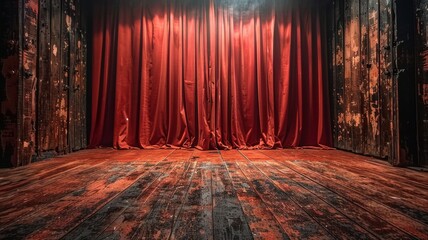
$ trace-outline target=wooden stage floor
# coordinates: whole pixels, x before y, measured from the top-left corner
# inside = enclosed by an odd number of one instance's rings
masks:
[[[21,168],[0,170],[0,239],[59,239],[289,239],[428,239],[428,173],[406,169],[394,168],[380,161],[336,150],[250,150],[244,151],[142,150],[117,151],[109,149],[87,150],[45,161]]]

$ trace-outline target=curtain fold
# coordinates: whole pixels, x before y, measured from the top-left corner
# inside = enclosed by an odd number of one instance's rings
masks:
[[[93,23],[92,116],[90,140],[90,147],[111,146],[121,149],[133,147],[146,148],[175,147],[195,147],[199,149],[221,149],[278,148],[308,146],[322,147],[331,145],[330,113],[328,105],[327,70],[324,66],[325,44],[321,3],[275,0],[187,0],[175,1],[95,0],[94,4]]]

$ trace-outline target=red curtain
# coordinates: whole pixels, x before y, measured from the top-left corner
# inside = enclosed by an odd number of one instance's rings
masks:
[[[200,149],[257,148],[271,148],[331,145],[331,135],[325,61],[325,40],[319,1],[305,2],[288,0],[239,0],[160,0],[156,1],[134,0],[95,0],[93,18],[92,119],[90,141],[90,146],[111,146],[121,149],[132,147],[150,148],[155,147],[195,147]]]

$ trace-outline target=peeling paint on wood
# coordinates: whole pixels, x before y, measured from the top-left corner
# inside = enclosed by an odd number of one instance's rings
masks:
[[[337,117],[336,116],[337,123],[334,128],[336,129],[335,133],[336,137],[335,137],[337,144],[336,146],[343,149],[345,148],[345,143],[344,134],[346,129],[344,119],[345,115],[344,110],[345,101],[344,90],[344,71],[345,67],[344,42],[345,27],[344,16],[344,1],[336,1],[334,7],[335,5],[335,13],[334,15],[336,19],[334,19],[335,25],[335,29],[336,35],[334,36],[335,40],[334,47],[335,51],[335,55],[334,70],[336,74],[335,77],[335,98],[334,100]]]
[[[19,1],[2,1],[1,16],[2,33],[0,43],[7,48],[2,48],[0,55],[1,62],[0,97],[0,154],[1,158],[0,166],[5,167],[28,165],[36,158],[66,153],[84,148],[86,144],[86,100],[79,99],[77,103],[70,100],[86,97],[86,37],[86,32],[82,31],[85,20],[81,13],[80,0],[21,0]]]
[[[367,147],[367,152],[380,153],[380,119],[379,96],[379,76],[380,72],[379,51],[379,23],[378,0],[369,0],[368,9],[369,33],[368,37],[369,39],[369,43],[368,54],[370,59],[368,63],[369,65],[368,88],[368,97],[367,101],[369,106],[367,110],[368,117],[367,122],[367,135],[366,139]]]
[[[20,35],[21,41],[21,48],[22,66],[21,83],[19,88],[18,101],[18,125],[19,131],[18,160],[16,164],[18,166],[22,166],[31,163],[35,150],[36,134],[35,130],[36,118],[36,96],[37,74],[37,55],[38,33],[38,19],[39,7],[38,0],[25,0],[23,6],[23,22],[19,24],[23,28],[21,32],[24,36]]]
[[[86,91],[86,46],[86,39],[86,34],[83,30],[83,26],[86,24],[82,15],[81,1],[75,0],[40,0],[46,6],[41,9],[41,24],[45,23],[44,28],[40,30],[40,36],[43,37],[40,44],[41,54],[43,59],[40,59],[39,72],[42,73],[39,85],[39,89],[40,93],[38,101],[45,104],[40,105],[38,122],[39,124],[38,147],[37,151],[41,159],[53,155],[62,154],[81,149],[86,147],[86,95],[82,92]]]
[[[388,46],[391,38],[390,15],[391,10],[390,1],[386,0],[336,0],[334,4],[333,42],[335,51],[333,65],[335,93],[334,104],[335,114],[334,135],[336,147],[358,153],[384,158],[390,156],[391,131],[393,118],[391,109],[392,95],[392,89],[391,80],[387,73],[392,72],[391,66],[392,61]]]
[[[391,14],[392,8],[391,1],[387,0],[379,0],[379,43],[378,50],[380,54],[379,60],[380,62],[379,96],[380,106],[380,142],[380,157],[390,157],[390,159],[395,158],[392,143],[394,138],[392,133],[393,129],[393,120],[394,112],[392,108],[393,106],[393,93],[392,78],[393,74],[392,63],[392,31]]]
[[[360,56],[361,56],[359,68],[361,73],[361,77],[357,83],[360,90],[359,101],[359,111],[367,114],[360,114],[359,118],[361,121],[360,125],[358,129],[359,130],[360,140],[362,141],[360,150],[362,154],[369,149],[369,145],[368,140],[370,138],[371,133],[368,128],[369,124],[369,110],[370,106],[369,93],[369,70],[371,66],[370,64],[369,47],[369,23],[368,0],[360,0],[360,14],[359,18],[360,24]]]

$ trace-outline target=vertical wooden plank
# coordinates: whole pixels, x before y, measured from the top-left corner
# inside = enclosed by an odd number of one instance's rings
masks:
[[[75,4],[76,8],[76,21],[78,21],[76,28],[76,72],[76,77],[75,100],[77,106],[75,115],[76,133],[76,149],[81,149],[86,147],[86,92],[86,50],[86,33],[83,31],[86,25],[85,18],[84,9],[82,5],[82,1],[77,0]]]
[[[76,40],[75,36],[77,24],[76,21],[76,6],[74,0],[69,0],[68,5],[68,12],[66,16],[66,24],[68,29],[69,47],[69,65],[68,63],[69,70],[69,80],[68,103],[68,122],[67,126],[68,130],[68,149],[70,152],[76,149],[78,144],[76,142],[77,128],[81,126],[76,123],[76,114],[78,110],[79,106],[77,99],[77,86],[79,85],[76,81],[76,77],[77,73],[76,68]]]
[[[393,89],[392,82],[392,60],[391,51],[388,47],[392,48],[391,44],[392,40],[391,24],[391,1],[387,0],[379,0],[379,47],[381,52],[380,57],[380,86],[379,92],[381,101],[380,106],[381,127],[380,146],[381,146],[380,153],[380,157],[387,157],[391,155],[392,128],[393,113],[392,108],[392,93]]]
[[[398,1],[393,1],[394,19],[393,23],[394,39],[394,43],[393,61],[394,65],[393,92],[398,95],[392,97],[395,100],[392,108],[398,117],[394,119],[394,133],[398,136],[392,138],[399,141],[395,148],[398,153],[396,157],[391,158],[391,163],[395,165],[408,165],[416,163],[418,153],[417,144],[417,95],[416,73],[415,61],[416,23],[416,14],[414,2]]]
[[[83,24],[80,19],[81,19],[81,3],[79,0],[75,0],[74,3],[74,28],[73,26],[74,40],[71,46],[74,46],[74,51],[70,51],[75,54],[74,59],[74,65],[73,69],[74,73],[74,81],[73,93],[74,97],[73,101],[75,105],[75,109],[72,120],[75,135],[73,141],[74,147],[73,145],[72,150],[77,150],[82,149],[82,136],[84,129],[83,130],[84,125],[81,124],[82,95],[80,90],[81,86],[81,72],[79,60],[81,59],[79,55],[80,53],[80,48],[79,44],[81,33],[81,25]]]
[[[61,7],[61,0],[51,0],[51,44],[50,79],[51,82],[50,87],[50,91],[51,95],[50,99],[51,111],[51,122],[48,124],[51,124],[51,131],[47,140],[49,144],[49,150],[54,150],[57,152],[63,151],[63,143],[60,137],[60,129],[61,127],[59,123],[60,116],[60,112],[61,96],[63,90],[60,81],[62,73],[61,67],[62,69],[61,57],[60,57],[62,46],[60,38],[61,34],[61,18],[62,14]]]
[[[83,143],[84,147],[86,147],[88,143],[88,138],[86,129],[88,129],[87,120],[88,116],[87,107],[86,107],[88,103],[87,104],[88,87],[87,89],[88,84],[88,80],[87,76],[88,70],[87,71],[88,65],[88,50],[87,35],[86,29],[83,34],[83,46],[82,59],[84,59],[82,65],[82,73],[84,73],[84,77],[83,75],[81,82],[82,102],[81,116],[82,114],[82,123],[84,127],[83,136]]]
[[[359,80],[359,97],[360,105],[359,112],[361,112],[361,123],[359,129],[360,138],[361,142],[361,153],[367,153],[367,139],[370,138],[370,132],[368,131],[369,115],[369,107],[370,103],[369,98],[369,85],[368,70],[371,66],[369,62],[368,49],[369,44],[368,41],[368,32],[369,28],[368,19],[368,0],[360,0],[360,12],[359,16],[360,24],[360,56],[361,60],[360,67],[361,76]]]
[[[367,148],[366,154],[376,156],[380,156],[380,121],[379,88],[379,69],[380,65],[379,58],[380,49],[379,46],[379,10],[378,0],[369,0],[368,7],[369,29],[369,44],[368,48],[370,65],[368,80],[368,102],[369,106],[367,110],[368,116],[368,131],[366,140]],[[388,45],[384,47],[388,50]]]
[[[62,3],[61,41],[62,46],[61,51],[61,65],[62,74],[60,79],[62,88],[61,94],[60,109],[60,136],[62,144],[62,152],[66,153],[70,152],[69,145],[70,140],[69,138],[70,132],[69,117],[68,106],[69,108],[70,93],[72,90],[70,84],[70,76],[71,72],[70,65],[70,35],[71,29],[72,19],[70,15],[70,0],[64,0],[60,3]]]
[[[81,12],[80,19],[81,24],[80,27],[80,40],[81,38],[80,45],[80,69],[79,71],[81,75],[79,82],[80,82],[80,87],[79,92],[80,96],[79,123],[82,127],[81,134],[81,144],[82,148],[86,147],[88,142],[87,137],[87,109],[87,92],[89,89],[87,88],[88,60],[88,44],[87,39],[89,35],[87,33],[87,26],[88,22],[86,18],[87,18],[87,13],[88,9],[85,9],[89,6],[83,7],[83,0],[80,2],[81,7],[80,12]]]
[[[82,142],[84,127],[81,123],[81,113],[82,105],[81,107],[82,102],[81,85],[82,75],[81,70],[82,72],[81,63],[81,31],[78,27],[75,31],[75,64],[74,69],[75,73],[74,80],[74,91],[73,89],[75,109],[73,123],[75,129],[75,133],[73,150],[77,150],[82,149]],[[79,15],[80,13],[76,3],[76,20],[79,19]],[[82,24],[79,21],[78,25]]]
[[[6,0],[1,2],[0,15],[0,27],[1,31],[0,38],[0,65],[0,141],[0,167],[10,167],[17,162],[17,141],[18,137],[17,128],[17,102],[18,88],[19,66],[19,47],[18,43],[19,29],[18,6],[18,1],[14,0]]]
[[[352,78],[352,31],[354,30],[351,26],[352,17],[351,14],[351,10],[352,0],[345,0],[344,24],[345,28],[345,33],[344,38],[345,42],[344,47],[345,59],[344,72],[344,131],[343,136],[345,144],[345,149],[352,150],[352,145],[353,140],[352,135],[352,118],[353,118],[351,109],[352,95],[351,96],[352,90],[351,86]]]
[[[35,134],[36,112],[36,87],[37,63],[38,19],[38,0],[27,0],[23,2],[23,16],[21,26],[23,28],[21,37],[22,51],[22,69],[21,82],[22,80],[19,96],[23,98],[18,100],[22,105],[18,106],[19,117],[22,118],[18,127],[20,132],[19,147],[22,149],[19,150],[18,166],[26,165],[30,163],[35,153]]]
[[[38,46],[39,52],[38,75],[38,93],[37,126],[37,151],[39,158],[43,152],[49,150],[49,135],[51,132],[51,113],[52,111],[50,102],[51,92],[50,84],[51,84],[50,74],[51,44],[51,16],[50,12],[51,8],[51,0],[40,0],[39,4],[40,8],[39,17],[39,42]]]
[[[360,95],[361,93],[360,87],[361,81],[361,61],[360,28],[360,0],[352,0],[350,4],[350,32],[349,39],[350,37],[351,65],[351,78],[349,83],[349,88],[350,92],[348,95],[350,114],[349,125],[351,126],[352,146],[352,150],[358,153],[362,153],[362,142],[361,113]]]
[[[417,21],[417,32],[418,38],[417,49],[417,53],[420,53],[416,57],[418,89],[418,107],[419,117],[418,122],[420,134],[419,132],[419,160],[418,165],[428,167],[428,0],[417,0],[418,4],[416,5]]]
[[[338,115],[336,102],[337,90],[336,64],[336,37],[337,33],[336,16],[336,6],[338,1],[332,1],[329,7],[330,11],[327,15],[327,32],[333,33],[335,34],[328,34],[327,36],[328,44],[328,48],[327,52],[333,54],[327,54],[328,59],[329,73],[329,85],[331,96],[331,100],[330,98],[331,103],[332,113],[332,126],[333,146],[337,146],[338,144],[337,138],[338,134],[338,121],[336,121]]]
[[[82,129],[82,134],[83,138],[82,140],[82,144],[84,148],[88,145],[88,135],[86,129],[88,129],[87,122],[87,117],[88,119],[87,112],[87,105],[91,103],[87,101],[88,97],[87,97],[89,88],[87,88],[88,80],[87,74],[88,72],[87,67],[88,69],[88,46],[86,38],[86,32],[85,32],[83,33],[82,34],[82,53],[81,51],[82,59],[82,72],[83,76],[82,76],[80,84],[80,88],[82,93],[82,99],[81,97],[82,102],[80,112],[83,126]]]
[[[344,0],[338,0],[335,4],[335,22],[336,26],[335,49],[335,58],[336,80],[335,78],[336,86],[336,94],[335,96],[336,100],[335,102],[337,110],[336,120],[337,122],[337,148],[345,149],[346,134],[345,113],[345,91],[344,87],[345,71],[345,49],[344,41],[345,29],[345,15]]]

